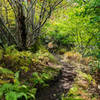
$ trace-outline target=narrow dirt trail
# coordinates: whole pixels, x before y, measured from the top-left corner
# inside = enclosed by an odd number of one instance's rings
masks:
[[[37,96],[36,100],[61,100],[61,95],[64,93],[66,96],[68,92],[71,87],[73,82],[76,75],[75,71],[73,66],[70,65],[65,62],[60,61],[63,60],[58,58],[58,60],[61,64],[63,67],[62,66],[61,73],[54,79],[56,80],[54,80],[49,83],[49,87],[48,87],[38,90],[37,95]]]

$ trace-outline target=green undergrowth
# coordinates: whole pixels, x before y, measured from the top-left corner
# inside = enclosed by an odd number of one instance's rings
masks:
[[[5,100],[23,100],[21,99],[28,100],[35,100],[35,97],[37,89],[38,89],[37,86],[46,87],[50,85],[47,84],[47,80],[48,81],[53,79],[55,75],[57,75],[59,70],[55,71],[55,70],[51,68],[47,68],[41,72],[42,73],[36,72],[32,73],[32,76],[30,77],[30,81],[27,81],[23,83],[24,82],[20,81],[19,82],[20,72],[13,73],[13,72],[5,68],[0,68],[0,75],[1,73],[0,82],[0,99],[5,98]],[[31,83],[31,87],[30,85]]]
[[[73,53],[69,52],[65,54],[67,62],[68,64],[70,61],[70,65],[71,64],[75,67],[77,74],[76,78],[75,79],[71,89],[69,91],[66,97],[65,98],[63,94],[62,96],[62,100],[99,100],[100,96],[99,98],[99,95],[97,91],[98,89],[97,87],[97,83],[94,77],[94,76],[91,75],[91,71],[90,67],[91,67],[89,63],[91,60],[91,58],[89,62],[89,58],[85,58],[81,57],[80,56],[81,55],[75,55],[75,53],[71,54]],[[77,61],[76,62],[76,57],[77,59],[78,57],[81,59]],[[74,58],[75,58],[74,60],[73,58]]]
[[[12,79],[13,80],[8,83],[3,83],[5,84],[0,85],[0,99],[3,100],[1,99],[5,98],[5,100],[22,100],[22,99],[26,100],[31,99],[29,100],[34,100],[35,98],[36,91],[37,89],[33,87],[30,87],[26,85],[20,83],[19,78],[19,72],[17,72],[14,74],[14,78]]]
[[[74,83],[72,87],[69,91],[67,97],[63,97],[62,95],[62,100],[99,100],[98,97],[99,99],[99,95],[95,92],[96,90],[96,83],[94,79],[93,80],[92,76],[82,72],[78,72],[78,76],[76,78]]]
[[[8,46],[3,50],[4,49],[0,49],[0,65],[3,67],[10,69],[15,72],[19,70],[21,70],[25,72],[26,72],[30,71],[30,67],[32,71],[32,67],[35,72],[35,69],[39,70],[37,69],[41,68],[39,69],[43,68],[40,66],[45,66],[43,67],[47,66],[48,61],[49,62],[54,63],[58,62],[57,61],[54,56],[45,49],[44,47],[40,49],[35,53],[33,53],[30,51],[17,51],[19,50],[15,49],[15,46]]]
[[[37,92],[38,87],[45,87],[49,86],[48,82],[49,80],[53,80],[55,76],[57,76],[59,73],[60,68],[53,68],[53,66],[56,66],[57,62],[57,61],[53,55],[47,50],[43,47],[36,52],[34,53],[31,51],[30,50],[26,51],[18,51],[15,46],[5,46],[5,48],[4,49],[0,49],[0,100],[4,99],[7,100],[35,100],[36,90]]]
[[[11,70],[4,68],[0,67],[0,84],[3,84],[8,83],[12,80],[14,79],[14,74]]]

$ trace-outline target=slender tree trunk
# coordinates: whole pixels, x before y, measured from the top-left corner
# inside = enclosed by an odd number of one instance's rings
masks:
[[[27,42],[26,44],[27,40],[27,31],[25,23],[25,18],[24,14],[23,9],[22,7],[18,7],[21,9],[18,9],[18,25],[19,31],[21,35],[21,39],[22,45],[21,49],[23,50],[27,49],[27,44],[26,46]]]

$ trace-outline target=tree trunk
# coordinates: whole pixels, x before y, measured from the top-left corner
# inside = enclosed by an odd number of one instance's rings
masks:
[[[25,23],[25,18],[24,14],[23,9],[22,7],[19,7],[18,12],[18,25],[19,31],[21,35],[21,43],[22,41],[21,45],[22,43],[21,47],[22,45],[21,49],[24,50],[28,49],[27,48],[27,44],[26,46],[27,42],[26,44],[27,40],[27,31]]]

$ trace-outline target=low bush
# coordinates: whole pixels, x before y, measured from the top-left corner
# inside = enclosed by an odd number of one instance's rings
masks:
[[[32,87],[34,88],[31,88],[28,86],[20,84],[19,79],[19,72],[17,72],[16,71],[15,76],[13,80],[13,83],[9,82],[11,83],[6,83],[2,85],[0,85],[0,99],[4,98],[6,100],[22,100],[22,98],[25,100],[29,100],[27,99],[34,100],[35,99],[36,89],[37,88]]]

